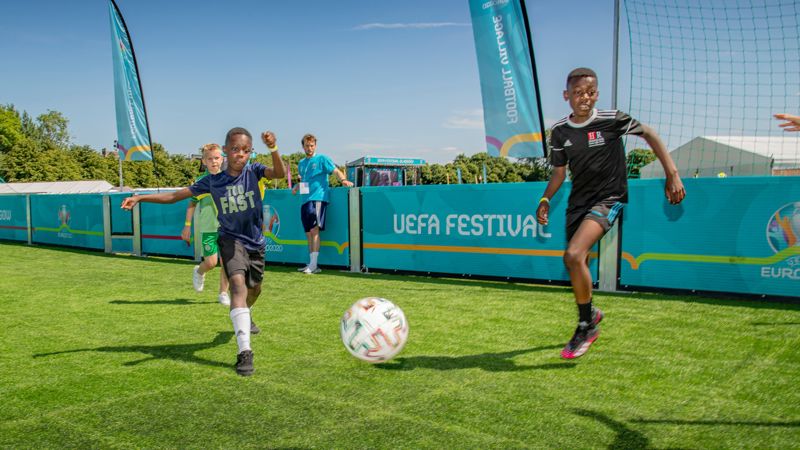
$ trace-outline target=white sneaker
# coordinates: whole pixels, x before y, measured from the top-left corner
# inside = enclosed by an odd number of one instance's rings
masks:
[[[199,269],[199,265],[194,267],[193,274],[193,287],[196,292],[202,292],[204,288],[204,280],[205,274],[200,275],[198,271]]]
[[[228,292],[224,292],[219,294],[218,299],[219,303],[222,305],[226,306],[230,306],[230,298]]]
[[[309,267],[309,265],[307,265],[303,267],[297,269],[298,272],[305,272]]]
[[[306,274],[317,274],[321,272],[321,269],[318,267],[312,269],[311,267],[306,267],[302,272]]]

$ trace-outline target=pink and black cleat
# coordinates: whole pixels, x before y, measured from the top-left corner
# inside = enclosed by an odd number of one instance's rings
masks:
[[[561,357],[567,359],[573,359],[581,356],[586,353],[593,342],[599,337],[600,329],[594,323],[598,323],[602,318],[602,312],[596,316],[600,319],[595,322],[595,318],[593,317],[593,325],[587,325],[584,321],[583,326],[579,324],[573,336],[561,352]]]

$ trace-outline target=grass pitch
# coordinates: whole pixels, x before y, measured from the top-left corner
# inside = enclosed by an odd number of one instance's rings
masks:
[[[595,301],[606,313],[600,337],[586,356],[572,362],[559,359],[559,351],[573,331],[576,313],[569,289],[531,285],[384,275],[355,275],[329,270],[313,277],[300,274],[292,268],[268,267],[254,319],[264,331],[252,339],[257,373],[246,379],[234,373],[236,345],[226,308],[216,303],[217,270],[207,277],[206,292],[197,295],[191,288],[191,261],[125,257],[0,243],[0,448],[34,447],[169,448],[295,447],[356,448],[800,448],[800,305],[659,295],[596,295]],[[389,363],[373,366],[351,358],[339,340],[340,315],[355,300],[366,295],[387,297],[402,307],[410,323],[410,340],[401,354]]]

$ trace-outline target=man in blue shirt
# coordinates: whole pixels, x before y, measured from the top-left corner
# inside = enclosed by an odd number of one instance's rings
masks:
[[[332,172],[347,187],[352,187],[353,183],[347,180],[345,174],[340,171],[329,157],[321,154],[316,154],[317,142],[316,137],[310,134],[306,134],[301,141],[306,157],[299,162],[298,167],[300,182],[293,189],[292,193],[295,194],[299,191],[302,196],[301,219],[308,240],[309,258],[309,265],[297,270],[307,274],[315,274],[321,271],[318,266],[318,258],[320,246],[320,231],[324,231],[327,206],[329,202],[329,177]]]
[[[262,201],[258,184],[260,178],[282,178],[285,174],[285,168],[278,152],[275,135],[271,132],[262,132],[262,140],[270,150],[273,164],[272,168],[257,163],[247,164],[252,152],[252,137],[246,129],[236,127],[227,132],[224,149],[228,157],[228,166],[225,171],[199,179],[191,186],[177,191],[129,197],[122,203],[122,208],[130,210],[139,202],[174,203],[190,197],[210,194],[216,207],[220,226],[218,244],[224,267],[230,281],[231,295],[230,314],[239,349],[237,356],[236,370],[239,375],[250,376],[254,371],[252,350],[250,346],[251,321],[250,309],[260,295],[264,264],[265,239],[262,233]]]

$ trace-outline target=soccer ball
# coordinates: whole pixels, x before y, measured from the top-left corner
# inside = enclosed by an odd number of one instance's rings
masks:
[[[378,363],[387,361],[399,353],[405,345],[409,330],[408,323],[402,310],[390,301],[382,298],[368,297],[356,301],[342,316],[340,328],[341,337],[344,345],[351,354],[357,358],[370,363]]]

